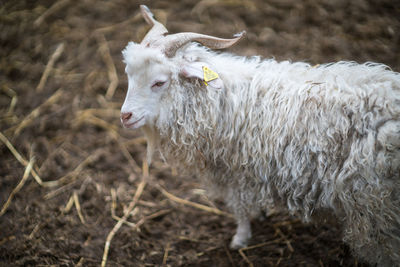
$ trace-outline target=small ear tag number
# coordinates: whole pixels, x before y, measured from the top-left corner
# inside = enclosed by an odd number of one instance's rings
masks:
[[[218,78],[219,78],[219,76],[218,74],[207,67],[205,66],[202,67],[203,71],[203,77],[205,85],[208,86],[208,84],[207,82],[214,80]]]

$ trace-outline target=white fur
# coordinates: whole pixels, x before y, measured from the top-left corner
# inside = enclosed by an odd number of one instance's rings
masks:
[[[343,223],[343,239],[361,259],[383,266],[399,266],[400,258],[400,75],[379,64],[369,63],[360,65],[352,62],[341,62],[313,67],[305,63],[280,62],[235,56],[227,53],[215,53],[201,46],[190,44],[178,50],[174,58],[167,58],[159,51],[130,43],[123,52],[129,80],[129,88],[122,112],[133,112],[132,122],[144,116],[143,122],[131,128],[142,127],[148,139],[149,158],[157,148],[168,162],[198,175],[214,194],[223,198],[237,218],[238,228],[231,244],[233,248],[245,246],[251,235],[249,220],[272,204],[280,206],[308,221],[332,216]],[[219,75],[223,83],[223,88],[206,87],[201,80],[187,77],[182,72],[186,66],[196,62],[204,62]],[[161,76],[169,79],[164,87],[154,91],[150,85]]]

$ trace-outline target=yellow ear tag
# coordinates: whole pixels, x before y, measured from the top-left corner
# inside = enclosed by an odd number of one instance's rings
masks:
[[[207,67],[205,66],[202,67],[203,71],[203,75],[204,83],[207,87],[208,85],[207,81],[208,82],[214,80],[218,78],[219,78],[219,76],[218,74]]]

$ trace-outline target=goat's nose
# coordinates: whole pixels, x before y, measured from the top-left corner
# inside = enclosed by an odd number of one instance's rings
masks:
[[[123,112],[125,113],[121,113],[121,120],[124,122],[128,121],[132,116],[132,113],[130,112]]]

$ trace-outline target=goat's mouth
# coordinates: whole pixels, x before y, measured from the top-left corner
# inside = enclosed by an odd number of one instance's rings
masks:
[[[131,123],[123,123],[123,126],[126,128],[132,128],[130,129],[140,128],[138,127],[142,125],[139,125],[139,121],[140,123],[144,118],[144,116],[142,116],[142,117],[135,121]]]

